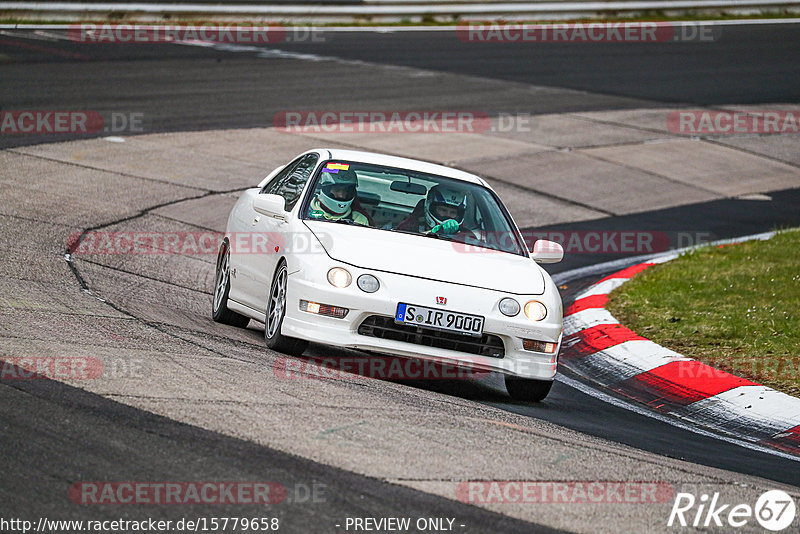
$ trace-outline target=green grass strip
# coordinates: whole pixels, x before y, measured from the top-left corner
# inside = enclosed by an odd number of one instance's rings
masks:
[[[675,260],[649,268],[610,294],[608,309],[621,323],[654,342],[718,368],[796,396],[800,396],[800,228],[780,232],[768,241],[753,241],[729,246],[700,248]]]

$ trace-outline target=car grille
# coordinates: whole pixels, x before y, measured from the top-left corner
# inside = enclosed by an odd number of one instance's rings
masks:
[[[504,343],[500,337],[486,333],[480,338],[413,326],[399,324],[394,322],[393,318],[381,316],[370,316],[361,323],[358,329],[358,334],[367,336],[404,342],[467,353],[496,358],[503,358],[505,354]]]

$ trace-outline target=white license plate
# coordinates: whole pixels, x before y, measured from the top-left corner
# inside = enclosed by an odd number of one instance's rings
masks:
[[[429,328],[475,336],[481,336],[485,317],[456,312],[403,303],[399,303],[396,311],[395,322],[403,324]]]

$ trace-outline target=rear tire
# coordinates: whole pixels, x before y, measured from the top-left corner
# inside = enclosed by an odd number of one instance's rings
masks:
[[[227,305],[230,288],[230,252],[226,242],[221,245],[217,261],[214,293],[212,303],[212,317],[215,322],[242,328],[248,325],[250,318],[228,309]]]
[[[523,378],[506,375],[505,380],[506,388],[512,399],[521,401],[538,402],[542,401],[548,394],[554,381],[547,381]]]
[[[267,347],[273,350],[297,357],[302,354],[308,345],[308,341],[282,335],[281,330],[286,308],[286,294],[288,274],[288,267],[282,259],[275,273],[271,287],[266,309],[265,328],[265,339]]]

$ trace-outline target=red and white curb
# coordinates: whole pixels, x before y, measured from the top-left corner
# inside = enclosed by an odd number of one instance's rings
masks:
[[[679,418],[683,421],[755,443],[800,455],[800,399],[709,366],[654,343],[620,324],[605,308],[610,292],[650,266],[677,258],[680,252],[671,253],[651,258],[605,277],[578,294],[564,313],[564,336],[562,344],[561,363],[571,371],[625,397],[644,404],[655,411]]]

